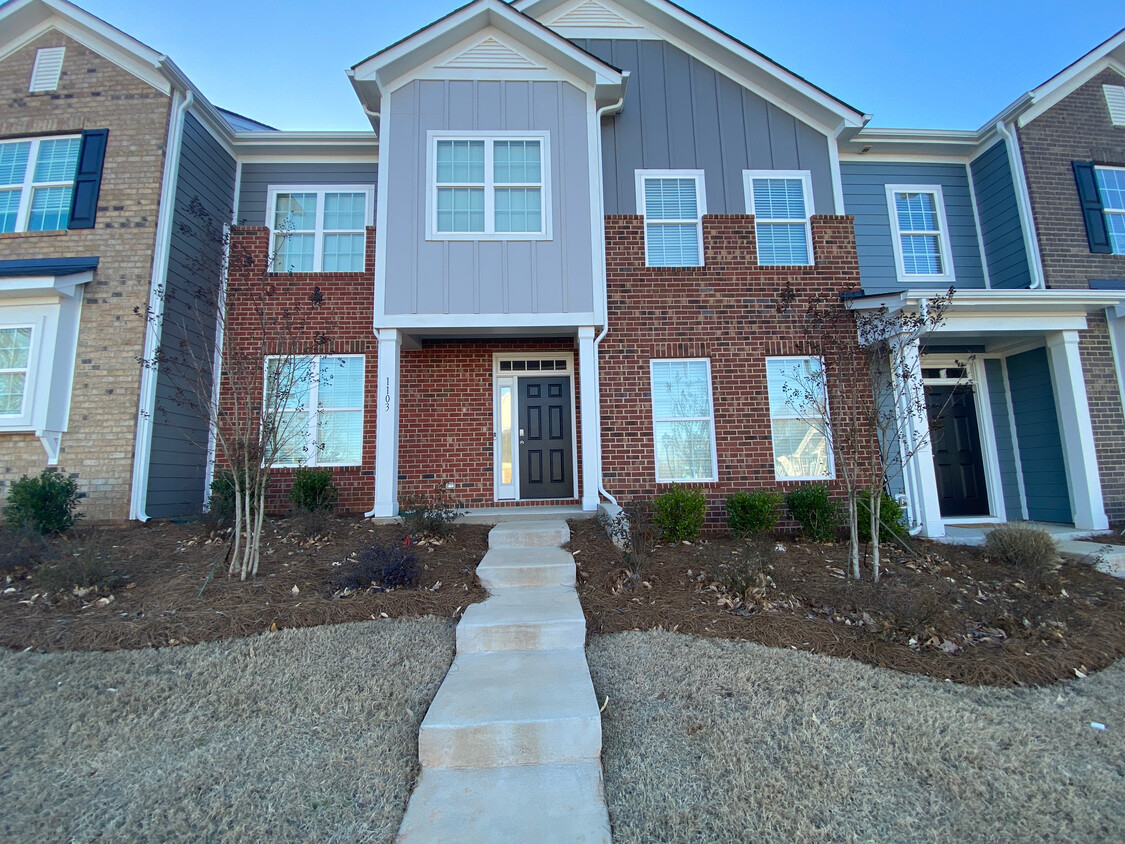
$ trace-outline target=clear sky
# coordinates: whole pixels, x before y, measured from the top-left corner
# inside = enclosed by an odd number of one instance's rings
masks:
[[[1021,94],[1038,85],[1125,26],[1125,9],[1120,0],[1084,0],[1080,3],[1042,0],[947,0],[943,4],[900,0],[870,0],[860,3],[795,0],[679,0],[684,7],[872,117],[871,126],[976,129]],[[79,5],[172,59],[213,103],[282,129],[370,129],[343,70],[463,4],[464,0],[237,0],[78,0]]]

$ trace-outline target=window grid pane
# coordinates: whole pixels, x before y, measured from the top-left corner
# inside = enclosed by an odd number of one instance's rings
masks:
[[[291,231],[311,231],[316,229],[317,199],[317,193],[294,193],[292,194],[277,194],[274,229],[282,232]]]
[[[34,183],[74,181],[80,144],[80,138],[41,140],[40,142],[33,179]]]
[[[312,272],[314,268],[314,258],[315,238],[314,234],[288,234],[281,237],[280,242],[277,246],[277,257],[272,272]]]
[[[1125,254],[1125,213],[1110,213],[1106,215],[1107,224],[1113,254]]]
[[[907,274],[928,275],[941,275],[943,271],[939,240],[936,235],[900,235],[904,269]]]
[[[72,187],[60,187],[38,188],[33,190],[30,214],[27,227],[28,231],[52,231],[65,229],[68,223],[72,192]]]
[[[436,176],[438,184],[483,184],[485,180],[485,148],[484,141],[450,141],[438,141],[436,161],[437,169]]]
[[[496,141],[493,148],[494,158],[494,181],[498,184],[530,184],[541,183],[541,166],[540,143],[536,141]]]
[[[485,232],[484,199],[484,188],[438,188],[437,227],[439,232]]]
[[[2,190],[0,194],[0,233],[14,232],[17,221],[21,190]]]
[[[13,416],[20,416],[23,412],[23,400],[26,381],[26,372],[10,372],[8,373],[0,373],[0,415]]]
[[[541,202],[541,192],[539,188],[497,188],[495,192],[495,232],[538,232],[542,230]]]
[[[647,220],[673,220],[680,221],[698,219],[698,206],[696,194],[696,180],[692,178],[646,178],[644,185],[645,207],[645,216]]]
[[[322,357],[320,361],[318,387],[318,401],[320,409],[361,409],[363,404],[363,360],[357,357]]]
[[[350,465],[362,463],[362,411],[349,411],[322,411],[317,414],[318,423],[317,438],[318,447],[315,462],[320,465]]]
[[[0,185],[22,185],[25,177],[31,146],[31,142],[0,143]]]
[[[324,239],[323,272],[356,272],[363,271],[365,236],[361,234],[325,234]]]
[[[764,220],[805,220],[806,216],[803,180],[798,178],[754,178],[753,185],[754,215]]]
[[[1105,209],[1115,211],[1125,211],[1125,169],[1097,168],[1095,170],[1100,198]]]
[[[329,193],[325,195],[324,212],[324,230],[329,231],[351,230],[355,231],[362,230],[365,224],[366,200],[366,195],[362,193]]]
[[[712,462],[711,441],[711,425],[709,421],[658,421],[653,424],[656,444],[656,470],[658,478],[664,480],[712,480],[715,476]]]
[[[0,370],[22,370],[28,368],[29,360],[32,330],[30,327],[0,329]]]
[[[699,232],[697,224],[678,224],[650,223],[646,225],[647,243],[647,265],[652,266],[700,266],[699,243]]]
[[[805,265],[809,263],[807,235],[804,223],[786,224],[769,223],[756,225],[758,261],[759,265]]]

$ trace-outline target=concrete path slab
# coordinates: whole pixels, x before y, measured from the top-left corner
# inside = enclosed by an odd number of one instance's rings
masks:
[[[496,591],[488,601],[468,606],[456,629],[458,655],[488,651],[578,649],[584,647],[585,619],[576,593],[573,587],[556,586],[537,588],[519,588]]]
[[[1065,540],[1058,542],[1060,553],[1070,557],[1094,564],[1100,571],[1118,577],[1125,578],[1125,546],[1107,544],[1090,541]]]
[[[488,551],[477,568],[477,575],[481,582],[490,592],[517,587],[574,586],[576,573],[573,556],[560,548],[542,547],[533,549],[525,548],[501,548]]]
[[[489,548],[518,548],[562,546],[570,540],[570,530],[565,521],[552,520],[550,521],[519,521],[499,524],[489,532]]]

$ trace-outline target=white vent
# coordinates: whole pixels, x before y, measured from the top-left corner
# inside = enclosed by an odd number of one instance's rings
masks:
[[[490,37],[447,61],[440,67],[451,68],[508,68],[523,69],[544,67],[494,38]]]
[[[1103,85],[1103,90],[1112,123],[1116,126],[1125,126],[1125,86],[1107,85]]]
[[[65,51],[65,47],[52,47],[48,48],[41,48],[37,52],[30,83],[29,92],[57,90],[59,84]]]
[[[594,0],[587,0],[550,23],[551,28],[566,27],[623,28],[638,28],[637,24],[625,18],[615,11]]]

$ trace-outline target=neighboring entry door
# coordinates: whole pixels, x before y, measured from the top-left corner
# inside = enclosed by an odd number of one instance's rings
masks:
[[[968,385],[934,385],[925,387],[930,422],[931,440],[941,515],[945,517],[989,515],[983,458],[973,388]]]
[[[572,448],[569,377],[531,378],[520,377],[518,381],[519,401],[519,449],[520,499],[561,499],[574,497],[575,493],[572,474],[573,456]]]

